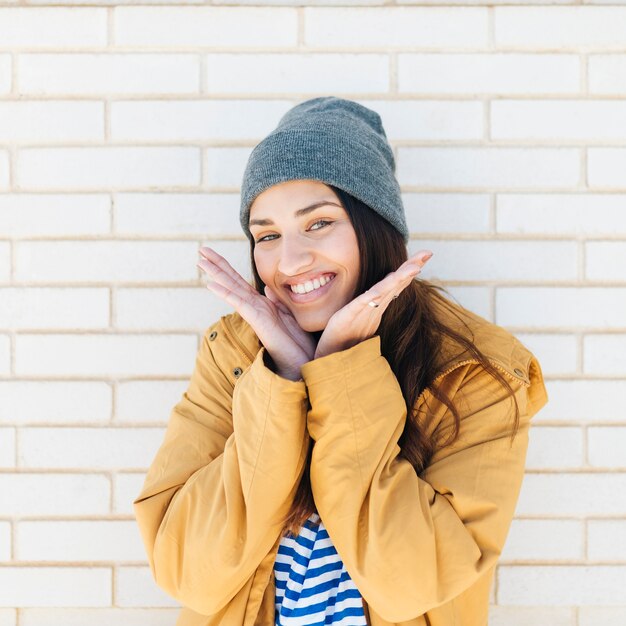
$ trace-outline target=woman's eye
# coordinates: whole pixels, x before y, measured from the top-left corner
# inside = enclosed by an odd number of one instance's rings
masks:
[[[258,243],[266,241],[270,241],[272,240],[267,238],[271,237],[275,237],[278,235],[272,234],[271,235],[267,235],[262,237],[255,241],[255,243]]]
[[[321,219],[312,224],[311,229],[315,230],[319,230],[319,229],[324,227],[324,226],[333,223],[329,221]],[[320,228],[313,228],[317,225],[318,225],[321,224]]]

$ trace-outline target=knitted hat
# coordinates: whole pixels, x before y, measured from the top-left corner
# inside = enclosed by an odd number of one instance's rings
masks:
[[[310,99],[295,106],[283,115],[275,129],[253,149],[246,166],[241,189],[240,219],[242,227],[248,238],[253,238],[248,227],[250,205],[261,192],[278,183],[295,179],[314,179],[339,188],[360,200],[393,225],[403,236],[406,243],[409,237],[399,185],[395,176],[395,161],[378,113],[353,101],[331,96]]]

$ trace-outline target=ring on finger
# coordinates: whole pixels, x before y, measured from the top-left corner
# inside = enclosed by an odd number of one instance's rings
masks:
[[[379,304],[372,300],[368,302],[368,305],[374,308],[376,308],[380,305]]]

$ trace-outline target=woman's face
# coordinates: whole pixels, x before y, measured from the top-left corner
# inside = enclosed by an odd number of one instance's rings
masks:
[[[331,316],[352,299],[359,275],[360,264],[357,237],[349,217],[333,190],[322,182],[307,179],[287,181],[273,186],[257,196],[250,207],[249,229],[255,241],[254,259],[258,273],[263,281],[289,309],[302,329],[309,332],[323,330]]]

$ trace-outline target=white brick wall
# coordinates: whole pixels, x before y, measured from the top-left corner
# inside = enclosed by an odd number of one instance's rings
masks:
[[[174,626],[179,606],[153,583],[131,509],[173,407],[186,387],[202,332],[229,308],[207,292],[196,264],[198,247],[211,244],[249,278],[247,246],[238,222],[239,184],[250,150],[297,101],[321,95],[345,95],[379,112],[394,150],[412,239],[410,250],[428,247],[436,253],[423,275],[444,285],[464,305],[514,332],[540,358],[551,400],[534,421],[521,496],[492,590],[491,626],[624,626],[626,614],[626,339],[626,6],[612,0],[510,2],[475,0],[348,0],[303,7],[301,0],[216,0],[212,7],[199,0],[149,6],[134,0],[0,0],[0,626],[109,626]]]

